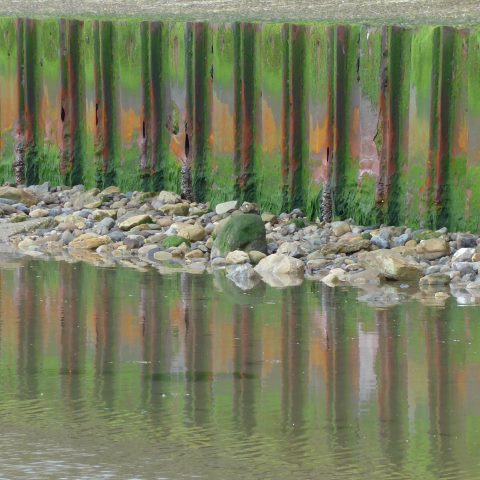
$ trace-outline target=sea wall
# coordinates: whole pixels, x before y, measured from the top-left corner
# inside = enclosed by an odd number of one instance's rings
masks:
[[[300,206],[310,215],[349,217],[362,224],[384,223],[434,227],[446,226],[452,230],[479,230],[480,216],[480,27],[335,25],[331,24],[245,23],[224,24],[124,20],[4,19],[0,20],[0,182],[17,180],[32,184],[48,180],[55,184],[83,183],[90,187],[117,184],[123,190],[180,190],[182,164],[192,168],[194,198],[215,203],[235,197],[261,203],[263,210],[281,211]]]

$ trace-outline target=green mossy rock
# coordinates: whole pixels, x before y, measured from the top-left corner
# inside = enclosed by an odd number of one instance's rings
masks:
[[[413,232],[413,239],[419,242],[423,240],[428,240],[442,237],[444,234],[440,232],[436,232],[431,230],[419,230],[421,231],[417,231]]]
[[[230,252],[237,250],[241,250],[246,252],[254,250],[267,253],[266,234],[265,227],[260,215],[252,214],[237,214],[231,216],[225,224],[221,227],[217,233],[212,251],[212,258],[219,256],[225,256]]]
[[[180,246],[183,242],[189,246],[191,245],[190,241],[184,238],[179,236],[173,235],[174,236],[169,236],[163,240],[162,245],[165,248],[176,247]]]

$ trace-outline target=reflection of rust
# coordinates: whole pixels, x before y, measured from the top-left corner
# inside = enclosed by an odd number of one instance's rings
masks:
[[[71,147],[70,128],[70,102],[69,73],[69,48],[68,35],[67,20],[61,18],[60,23],[60,75],[61,79],[60,96],[60,117],[61,125],[60,162],[60,171],[63,176],[67,174],[70,168]]]
[[[142,127],[140,143],[140,167],[142,175],[146,175],[149,165],[150,167],[149,148],[151,123],[150,114],[150,76],[149,53],[149,26],[148,22],[142,22],[140,26],[141,44],[141,61],[142,71],[141,75],[142,83],[142,112],[141,127]]]
[[[100,53],[100,26],[99,21],[95,20],[93,23],[93,38],[94,52],[93,73],[94,81],[95,103],[95,118],[94,141],[94,153],[97,166],[97,176],[103,171],[102,159],[103,143],[103,130],[101,121],[103,109],[103,94],[101,82]],[[100,180],[97,177],[97,182]]]

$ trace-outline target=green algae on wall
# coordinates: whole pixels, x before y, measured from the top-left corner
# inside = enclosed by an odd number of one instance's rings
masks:
[[[350,217],[363,224],[400,223],[457,229],[479,229],[480,100],[480,35],[478,27],[337,25],[314,23],[223,23],[122,20],[0,19],[0,170],[0,180],[73,184],[83,182],[89,187],[117,184],[124,190],[180,190],[181,168],[190,169],[193,175],[193,192],[197,200],[217,203],[234,197],[260,203],[264,210],[278,211],[301,207],[310,217],[325,216],[331,204],[335,218]]]

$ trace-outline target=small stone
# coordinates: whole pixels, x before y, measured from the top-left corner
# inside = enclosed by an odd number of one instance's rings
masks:
[[[186,253],[185,255],[185,259],[193,259],[202,258],[204,257],[204,253],[200,250],[199,249],[195,249],[191,251]]]
[[[249,252],[248,251],[249,261],[250,263],[254,265],[257,265],[262,259],[266,257],[266,254],[262,252],[254,250],[253,250]]]
[[[95,221],[99,221],[105,218],[116,218],[116,214],[117,212],[115,210],[97,209],[92,212],[92,219]]]
[[[164,251],[156,251],[153,256],[154,260],[159,261],[167,261],[172,260],[172,255],[170,252]]]
[[[82,249],[93,250],[102,245],[109,244],[112,240],[107,236],[103,236],[97,235],[93,233],[86,233],[79,236],[73,240],[69,243],[69,247],[77,249]]]
[[[36,245],[36,242],[32,239],[28,237],[18,243],[17,247],[21,250],[24,251],[31,249],[29,248]]]
[[[475,235],[467,233],[458,233],[456,239],[456,245],[458,249],[465,248],[476,248],[477,244],[477,238]]]
[[[276,224],[278,220],[276,215],[272,213],[268,213],[266,212],[261,214],[261,218],[264,223],[269,223],[272,225]]]
[[[200,241],[204,239],[205,235],[205,231],[203,227],[199,224],[192,224],[194,225],[183,223],[176,223],[169,227],[173,230],[176,230],[177,234],[182,237],[190,241]]]
[[[229,264],[239,264],[248,263],[249,261],[249,257],[248,253],[245,252],[240,250],[234,250],[236,251],[229,252],[226,257],[226,263]]]
[[[241,265],[236,265],[232,267],[229,267],[227,278],[233,282],[241,289],[245,291],[253,288],[260,282],[260,278],[258,274],[250,264],[246,263]]]
[[[424,258],[428,260],[434,260],[450,254],[450,247],[447,241],[443,238],[431,238],[429,239],[420,241],[416,248],[416,252]]]
[[[30,211],[29,216],[32,218],[40,218],[49,216],[49,210],[47,209],[37,208],[39,209],[31,210]]]
[[[473,261],[471,262],[480,262],[480,252],[479,254],[478,252],[473,255],[471,260]]]
[[[112,195],[120,193],[120,188],[116,186],[112,185],[104,189],[100,194],[101,196],[105,196]]]
[[[370,241],[371,243],[381,249],[388,249],[389,247],[389,241],[382,236],[372,236],[371,240]]]
[[[417,241],[412,239],[413,240],[409,240],[405,243],[405,247],[410,248],[416,248],[417,244]]]
[[[473,259],[472,258],[476,251],[475,248],[460,248],[460,249],[456,251],[452,257],[452,262],[469,262]]]
[[[331,228],[333,233],[336,237],[340,237],[346,233],[351,231],[351,227],[349,223],[342,221],[338,221],[340,222],[334,222],[331,224]]]
[[[366,268],[376,268],[383,277],[394,280],[409,280],[413,278],[417,278],[421,276],[423,272],[422,266],[419,263],[409,260],[398,253],[391,250],[378,250],[371,252],[366,252],[358,254],[358,262]]]
[[[332,286],[334,286],[344,282],[346,273],[343,269],[337,268],[330,270],[330,272],[324,277],[323,277],[321,281],[327,285]]]
[[[304,271],[304,265],[302,261],[284,254],[280,254],[276,253],[268,256],[261,260],[255,268],[256,271],[262,275],[266,273],[268,274],[283,275],[303,275]]]
[[[152,235],[145,240],[145,243],[148,244],[157,244],[163,241],[166,237],[167,236],[163,233],[157,233],[153,235]]]
[[[189,204],[187,203],[178,203],[174,204],[166,204],[162,206],[159,210],[166,215],[185,216],[187,216],[189,211]]]
[[[123,241],[123,242],[129,249],[133,249],[142,247],[144,245],[145,241],[144,237],[140,235],[128,235]]]
[[[236,201],[231,201],[225,202],[218,204],[215,208],[215,213],[218,215],[223,215],[230,212],[234,210],[238,207],[238,201],[234,200]]]
[[[74,235],[68,230],[64,230],[61,236],[62,243],[63,241],[64,245],[66,245],[70,244],[70,242],[74,240]]]
[[[282,254],[286,254],[293,257],[298,258],[305,256],[306,254],[305,250],[302,247],[298,241],[293,241],[295,242],[285,242],[277,249],[277,253]]]
[[[161,227],[169,227],[172,225],[173,221],[171,217],[162,217],[156,220],[156,224]]]
[[[121,231],[117,231],[119,230],[111,232],[108,235],[110,239],[114,242],[119,242],[123,241],[126,236],[126,234]]]
[[[182,201],[181,197],[177,193],[166,191],[161,191],[158,196],[157,199],[160,203],[164,205],[169,204],[174,204],[179,203]]]
[[[103,203],[101,199],[97,199],[99,200],[95,200],[92,202],[90,202],[84,205],[85,208],[90,209],[95,209],[99,208],[102,204]]]
[[[449,284],[451,280],[450,275],[442,273],[433,273],[420,278],[419,283],[419,284],[423,286],[426,285],[430,286],[435,285],[447,285]]]
[[[125,220],[124,220],[119,224],[119,228],[122,230],[127,231],[136,226],[146,223],[151,223],[152,221],[150,215],[143,214],[141,215],[137,215],[130,217]]]
[[[16,213],[10,216],[10,222],[15,223],[19,223],[24,221],[28,219],[30,217],[24,213]]]

